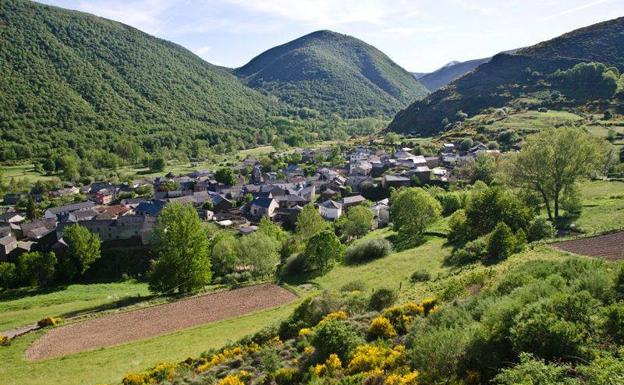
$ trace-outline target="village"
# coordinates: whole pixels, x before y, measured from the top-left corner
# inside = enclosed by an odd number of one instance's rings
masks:
[[[285,168],[274,171],[265,171],[257,158],[249,157],[231,169],[230,183],[223,183],[210,171],[198,171],[183,175],[171,175],[118,184],[101,181],[82,186],[69,186],[47,192],[47,200],[61,200],[72,203],[49,207],[37,218],[28,218],[28,214],[16,207],[29,197],[25,194],[8,193],[4,197],[5,212],[0,215],[0,261],[16,258],[25,252],[62,252],[67,246],[63,239],[63,231],[68,225],[79,224],[98,236],[104,246],[148,246],[152,241],[152,233],[160,211],[170,202],[179,202],[193,205],[203,220],[246,234],[254,232],[261,218],[267,218],[287,229],[293,229],[299,214],[306,204],[315,204],[321,216],[328,221],[337,221],[351,206],[367,205],[374,214],[376,227],[385,227],[389,221],[389,190],[403,187],[433,185],[448,187],[449,181],[460,178],[458,170],[474,161],[479,154],[499,154],[498,150],[470,140],[468,146],[464,143],[444,143],[436,156],[413,155],[412,148],[404,147],[389,151],[376,149],[371,146],[357,145],[342,154],[344,165],[333,167],[320,166],[312,171],[301,166],[324,153],[329,153],[332,148],[298,149],[300,162],[288,164]],[[41,194],[29,198],[42,201]]]

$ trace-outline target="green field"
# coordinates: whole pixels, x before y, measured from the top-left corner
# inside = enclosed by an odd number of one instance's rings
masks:
[[[624,228],[624,182],[618,181],[589,181],[581,184],[581,192],[583,200],[583,207],[580,217],[574,222],[579,229],[590,234],[601,233],[611,230]]]
[[[28,362],[23,359],[23,353],[32,342],[41,336],[43,332],[37,332],[15,339],[10,347],[0,347],[0,380],[3,385],[46,385],[50,384],[81,385],[108,383],[119,383],[126,373],[141,371],[158,363],[166,361],[178,362],[190,356],[197,356],[208,349],[220,347],[229,341],[235,341],[273,323],[289,314],[296,305],[293,304],[279,308],[260,312],[228,320],[216,322],[158,337],[126,344],[44,361]]]
[[[6,330],[35,323],[39,320],[48,316],[61,317],[65,318],[78,313],[101,310],[143,301],[149,299],[149,292],[147,284],[128,281],[126,282],[82,285],[78,284],[47,290],[18,289],[0,293],[0,331]]]

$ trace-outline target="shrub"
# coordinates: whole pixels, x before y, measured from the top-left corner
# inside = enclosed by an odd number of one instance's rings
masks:
[[[527,237],[529,242],[533,242],[544,239],[552,238],[556,235],[556,231],[554,226],[546,218],[542,218],[538,217],[532,221],[529,225],[527,233]]]
[[[480,260],[487,252],[487,237],[481,237],[467,243],[463,248],[454,250],[447,260],[450,265],[457,266],[473,263]]]
[[[448,192],[444,193],[436,194],[435,197],[440,203],[442,207],[442,215],[445,217],[450,215],[462,208],[463,204],[462,203],[462,198],[459,193],[455,192]]]
[[[431,276],[429,272],[425,270],[418,270],[411,274],[410,280],[415,283],[418,282],[425,282],[430,280]]]
[[[10,340],[7,336],[1,335],[0,336],[0,346],[9,346],[10,344]]]
[[[467,222],[466,214],[464,210],[458,210],[450,217],[449,224],[449,228],[448,239],[450,243],[455,244],[463,244],[469,241],[473,237],[471,229]]]
[[[16,281],[17,277],[17,270],[15,264],[8,262],[0,262],[0,288],[7,289],[13,287]]]
[[[620,344],[624,344],[624,304],[619,303],[611,305],[606,311],[606,319],[605,323],[604,328],[606,335],[613,339],[616,343]]]
[[[324,362],[332,353],[336,354],[341,361],[346,361],[351,353],[362,341],[358,334],[348,325],[344,322],[339,320],[330,320],[320,324],[317,329],[312,339],[311,344],[315,348],[318,362]]]
[[[373,240],[364,241],[357,243],[349,247],[344,254],[344,259],[345,263],[350,264],[362,263],[363,262],[384,257],[392,251],[392,245],[387,239],[371,239]]]
[[[293,385],[299,382],[299,375],[298,371],[294,368],[279,368],[275,374],[275,382],[279,385]]]
[[[382,316],[378,316],[372,320],[371,324],[368,331],[368,338],[371,340],[382,338],[392,338],[397,336],[397,333],[395,329],[388,319]]]
[[[367,286],[365,282],[360,280],[355,280],[357,281],[352,281],[342,286],[340,290],[343,292],[352,292],[356,291],[363,292],[367,290]]]
[[[42,328],[59,325],[62,321],[62,319],[60,318],[51,317],[47,317],[38,321],[37,325],[41,328]]]
[[[371,310],[380,311],[387,307],[391,306],[397,299],[398,295],[394,290],[387,288],[379,288],[373,292],[369,301],[369,307]]]
[[[487,259],[491,262],[501,261],[509,257],[515,251],[515,237],[508,225],[503,222],[499,222],[499,223],[492,232],[489,237],[487,244]]]
[[[527,237],[526,233],[523,229],[519,229],[514,236],[514,252],[517,253],[522,252],[526,246],[527,242]]]

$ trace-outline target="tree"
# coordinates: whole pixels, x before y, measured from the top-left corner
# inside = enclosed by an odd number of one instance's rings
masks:
[[[18,274],[20,281],[30,286],[43,286],[51,282],[54,275],[57,262],[56,255],[52,252],[48,253],[36,252],[28,252],[19,256],[17,266]]]
[[[258,231],[242,237],[237,244],[237,250],[241,265],[250,266],[253,274],[259,277],[267,277],[272,275],[275,271],[280,260],[279,251],[280,245],[278,241],[262,232]]]
[[[307,270],[317,271],[322,274],[328,272],[333,267],[334,263],[340,259],[343,253],[344,248],[337,236],[330,230],[325,230],[318,233],[309,239],[304,252]]]
[[[465,211],[466,217],[466,222],[475,237],[487,234],[493,230],[499,222],[503,222],[510,227],[514,232],[521,228],[526,229],[534,214],[523,202],[510,192],[505,190],[498,186],[488,187],[484,188],[473,189],[469,195]]]
[[[511,161],[508,173],[509,179],[512,184],[538,192],[543,200],[549,219],[558,220],[562,191],[572,189],[580,178],[588,176],[603,164],[603,152],[599,141],[581,129],[577,128],[559,128],[557,129],[546,129],[537,134],[529,136],[521,150]]]
[[[185,293],[199,289],[210,282],[211,276],[211,263],[209,255],[207,232],[196,211],[191,205],[178,203],[170,203],[161,211],[155,231],[155,247],[157,259],[152,268],[150,276],[150,290],[159,292],[174,291]]]
[[[228,231],[223,231],[216,234],[211,243],[211,253],[210,251],[212,268],[215,276],[224,276],[234,271],[237,265],[239,265],[240,261],[237,250],[237,241],[232,233]]]
[[[150,171],[154,173],[157,172],[162,172],[165,170],[166,164],[166,160],[161,156],[156,156],[149,161],[149,167]]]
[[[14,263],[6,262],[0,262],[0,288],[7,289],[11,288],[15,284],[17,277],[17,269]]]
[[[352,238],[358,238],[368,233],[371,229],[374,216],[371,210],[365,206],[357,205],[359,206],[352,207],[348,209],[346,214],[339,219],[339,226],[343,234],[347,239]]]
[[[399,238],[408,243],[405,245],[412,245],[421,242],[426,228],[439,219],[442,210],[439,202],[424,190],[421,188],[408,188],[399,190],[392,195],[391,199],[390,216],[393,223],[394,230],[398,232]]]
[[[508,225],[503,222],[499,222],[488,238],[487,247],[487,254],[488,260],[494,262],[506,259],[512,254],[515,248],[515,237]]]
[[[58,161],[57,171],[59,171],[62,179],[70,181],[74,181],[78,180],[80,176],[79,169],[79,160],[75,156],[71,155],[65,155],[60,157]]]
[[[298,238],[302,241],[306,241],[316,234],[328,228],[328,224],[322,217],[314,205],[311,203],[304,206],[303,209],[297,218],[296,227],[296,233]]]
[[[220,168],[215,174],[215,180],[226,185],[230,186],[235,184],[235,176],[233,171],[229,168]]]
[[[32,220],[37,219],[39,216],[39,211],[37,207],[36,203],[33,197],[29,193],[26,203],[26,215],[27,219]]]
[[[95,261],[100,258],[101,241],[98,235],[90,232],[88,229],[77,224],[67,227],[64,231],[63,238],[68,246],[68,258],[63,265],[64,273],[71,279],[78,275],[82,275],[89,267]]]

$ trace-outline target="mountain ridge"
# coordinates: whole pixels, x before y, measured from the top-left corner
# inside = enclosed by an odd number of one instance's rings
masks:
[[[324,114],[336,113],[338,105],[344,117],[361,117],[373,115],[392,115],[402,107],[416,98],[424,96],[427,91],[413,76],[374,47],[354,37],[327,30],[319,30],[269,49],[256,56],[243,66],[233,71],[246,84],[267,94],[276,96],[287,103],[298,107],[315,109]]]

